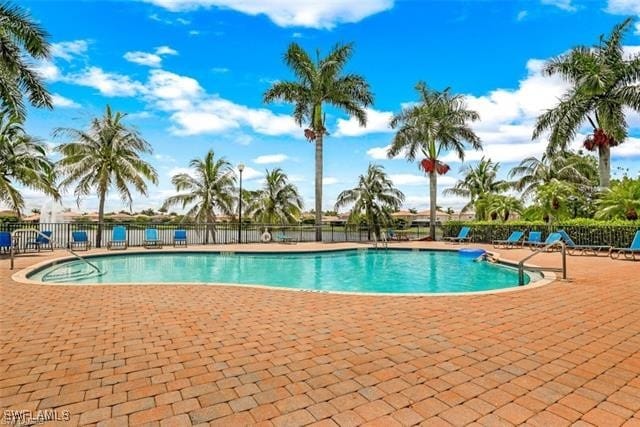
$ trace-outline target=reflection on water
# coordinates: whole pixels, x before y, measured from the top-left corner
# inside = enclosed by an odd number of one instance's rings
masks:
[[[35,274],[32,279],[47,281],[70,281],[80,283],[179,283],[184,282],[257,284],[300,289],[361,292],[408,293],[466,292],[510,287],[517,285],[517,274],[515,270],[472,260],[461,256],[454,252],[392,251],[349,251],[326,253],[288,254],[161,253],[147,254],[122,254],[91,258],[92,262],[104,272],[102,276],[78,274],[87,267],[78,261],[61,264]]]

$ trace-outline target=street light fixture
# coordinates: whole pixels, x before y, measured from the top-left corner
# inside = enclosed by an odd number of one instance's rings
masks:
[[[242,175],[245,165],[241,163],[239,164],[238,164],[237,168],[239,172],[239,213],[238,236],[238,243],[241,243],[241,239],[242,217]]]

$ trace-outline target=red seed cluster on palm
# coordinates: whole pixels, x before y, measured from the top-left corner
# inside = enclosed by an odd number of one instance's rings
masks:
[[[602,146],[606,146],[613,147],[619,144],[611,137],[606,134],[603,129],[599,128],[594,131],[593,135],[588,136],[584,141],[583,145],[588,151],[593,151]]]
[[[425,172],[430,173],[435,170],[439,175],[443,175],[447,173],[450,169],[448,165],[440,161],[433,159],[424,159],[420,162],[420,166]]]
[[[308,128],[304,130],[304,134],[305,138],[309,141],[314,141],[316,138],[316,133],[311,129]]]

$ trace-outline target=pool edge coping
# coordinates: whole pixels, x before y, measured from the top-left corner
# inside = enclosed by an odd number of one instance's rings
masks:
[[[192,286],[225,286],[239,288],[252,288],[322,294],[330,294],[379,297],[407,297],[474,296],[490,295],[498,293],[515,292],[538,288],[557,281],[558,277],[555,273],[546,271],[535,271],[543,277],[524,285],[517,285],[505,288],[480,291],[432,293],[394,293],[315,290],[280,287],[272,285],[232,283],[223,282],[138,283],[134,282],[112,283],[87,283],[43,282],[30,279],[26,277],[48,266],[76,259],[74,256],[63,256],[37,263],[18,271],[11,276],[12,280],[18,283],[40,286]],[[355,250],[386,250],[448,252],[458,252],[459,248],[418,248],[406,247],[384,248],[373,248],[358,246],[344,248],[334,248],[288,251],[266,251],[244,250],[222,251],[217,249],[205,250],[201,249],[193,250],[184,249],[176,250],[169,249],[155,252],[147,250],[137,249],[125,252],[114,252],[106,250],[91,254],[87,254],[86,258],[114,255],[133,254],[182,253],[220,253],[261,254],[339,252]],[[495,263],[512,267],[517,267],[519,262],[500,257]],[[530,267],[537,268],[533,263]],[[488,253],[496,252],[484,250]]]

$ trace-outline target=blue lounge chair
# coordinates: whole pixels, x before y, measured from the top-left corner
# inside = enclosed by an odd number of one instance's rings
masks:
[[[611,247],[603,245],[579,245],[574,242],[565,230],[558,230],[558,232],[562,237],[567,247],[567,250],[570,255],[580,255],[593,254],[594,256],[598,256],[598,254],[603,253],[608,254]]]
[[[446,241],[453,243],[461,243],[465,241],[470,241],[470,239],[469,234],[471,230],[469,226],[466,226],[462,227],[458,235],[459,236],[451,237],[444,237],[443,240]]]
[[[123,226],[115,226],[112,231],[112,236],[111,240],[107,243],[107,249],[127,249],[128,244],[126,237],[126,228]]]
[[[296,239],[290,236],[287,236],[284,231],[280,231],[275,237],[275,241],[286,244],[290,244],[297,243]]]
[[[42,231],[36,235],[36,238],[31,240],[27,241],[24,248],[33,247],[39,252],[42,246],[48,246],[52,252],[53,250],[53,246],[51,241],[52,231]]]
[[[174,231],[173,246],[175,247],[179,245],[184,245],[186,248],[187,244],[187,234],[186,230],[180,229]]]
[[[91,248],[91,244],[88,239],[86,231],[72,231],[72,240],[70,243],[70,247],[72,250],[78,248],[84,248],[85,251]]]
[[[495,248],[513,248],[517,246],[522,246],[522,239],[524,236],[524,232],[520,231],[515,231],[505,240],[494,240],[492,243]]]
[[[9,253],[8,252],[11,250],[12,244],[11,232],[0,232],[0,251]]]
[[[162,248],[163,242],[159,239],[158,234],[158,230],[153,228],[147,228],[145,231],[145,235],[144,244],[145,248],[149,249],[150,248],[155,248],[159,249]]]
[[[528,245],[536,245],[542,242],[542,232],[538,231],[530,231],[528,237],[528,239],[523,242],[523,246]]]
[[[610,248],[610,257],[613,259],[619,259],[620,255],[624,255],[624,258],[630,260],[636,260],[636,255],[639,255],[640,260],[640,230],[638,230],[635,235],[633,240],[629,248]]]
[[[544,242],[535,243],[531,243],[530,246],[531,246],[531,250],[544,248],[549,245],[562,241],[562,237],[560,233],[556,232],[554,232],[549,234]],[[551,246],[548,250],[552,250]]]

